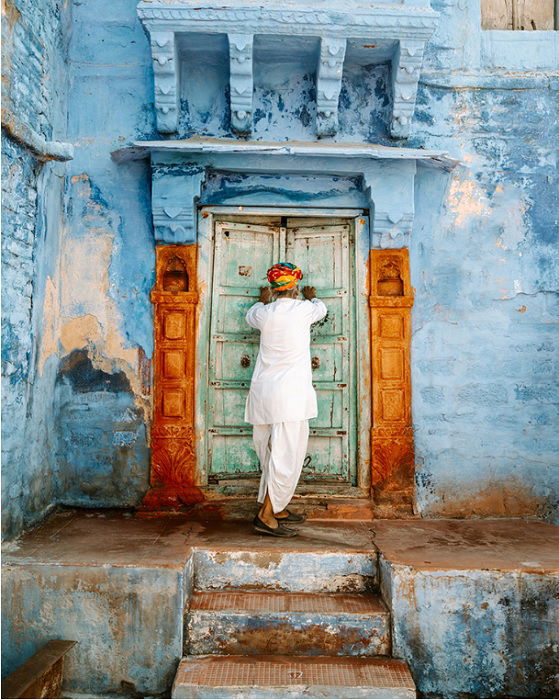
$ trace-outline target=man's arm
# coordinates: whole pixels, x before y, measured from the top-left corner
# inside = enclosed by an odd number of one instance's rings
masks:
[[[269,287],[262,287],[260,290],[260,300],[253,305],[246,314],[245,319],[248,324],[249,325],[254,328],[260,329],[260,326],[262,318],[262,311],[266,304],[270,303],[272,299],[272,293]]]
[[[327,308],[325,304],[320,300],[316,298],[316,291],[314,287],[305,286],[302,290],[303,294],[307,300],[312,302],[312,314],[311,323],[315,323],[325,317],[327,313]]]

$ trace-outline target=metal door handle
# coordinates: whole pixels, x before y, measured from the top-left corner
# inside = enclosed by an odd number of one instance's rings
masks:
[[[320,367],[320,359],[317,357],[313,357],[311,363],[312,369],[316,369]]]
[[[247,355],[243,355],[241,358],[240,363],[242,367],[247,368],[250,366],[251,362],[251,360],[249,356]]]

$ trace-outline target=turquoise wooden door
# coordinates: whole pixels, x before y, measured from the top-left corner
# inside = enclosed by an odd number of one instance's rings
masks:
[[[317,392],[318,416],[310,422],[310,439],[303,471],[304,479],[334,479],[352,481],[356,461],[354,457],[355,429],[354,413],[355,383],[352,379],[351,349],[354,324],[351,311],[352,305],[350,251],[350,226],[346,224],[331,225],[323,220],[313,224],[303,219],[287,219],[286,260],[295,261],[305,274],[302,285],[316,286],[317,296],[324,301],[328,309],[327,316],[311,328],[311,354],[313,370],[313,384]]]
[[[298,264],[306,275],[302,282],[316,287],[318,296],[328,305],[328,316],[312,328],[313,382],[317,391],[319,416],[310,422],[311,434],[303,474],[305,480],[355,482],[355,398],[351,349],[355,326],[352,310],[350,226],[346,223],[330,223],[326,220],[288,219],[286,226],[227,223],[217,223],[215,233],[210,332],[210,357],[208,371],[208,474],[210,481],[257,476],[260,468],[252,444],[252,427],[244,422],[244,406],[259,346],[259,333],[247,325],[244,319],[247,310],[258,299],[260,287],[266,284],[266,271],[275,262],[286,260]]]

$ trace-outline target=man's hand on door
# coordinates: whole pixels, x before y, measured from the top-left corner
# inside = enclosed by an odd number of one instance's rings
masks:
[[[311,300],[315,298],[316,296],[316,289],[313,287],[309,286],[305,286],[302,290],[302,292],[304,296],[307,300]]]
[[[271,302],[273,297],[272,290],[268,287],[261,287],[260,290],[260,302],[267,304]]]

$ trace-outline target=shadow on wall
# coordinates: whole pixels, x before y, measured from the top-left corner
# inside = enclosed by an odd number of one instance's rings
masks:
[[[149,453],[142,409],[136,406],[130,383],[124,372],[117,370],[112,375],[94,366],[87,349],[79,349],[62,358],[56,382],[55,407],[58,423],[58,448],[57,453],[64,504],[86,506],[130,506],[139,502],[148,487],[149,469]]]

